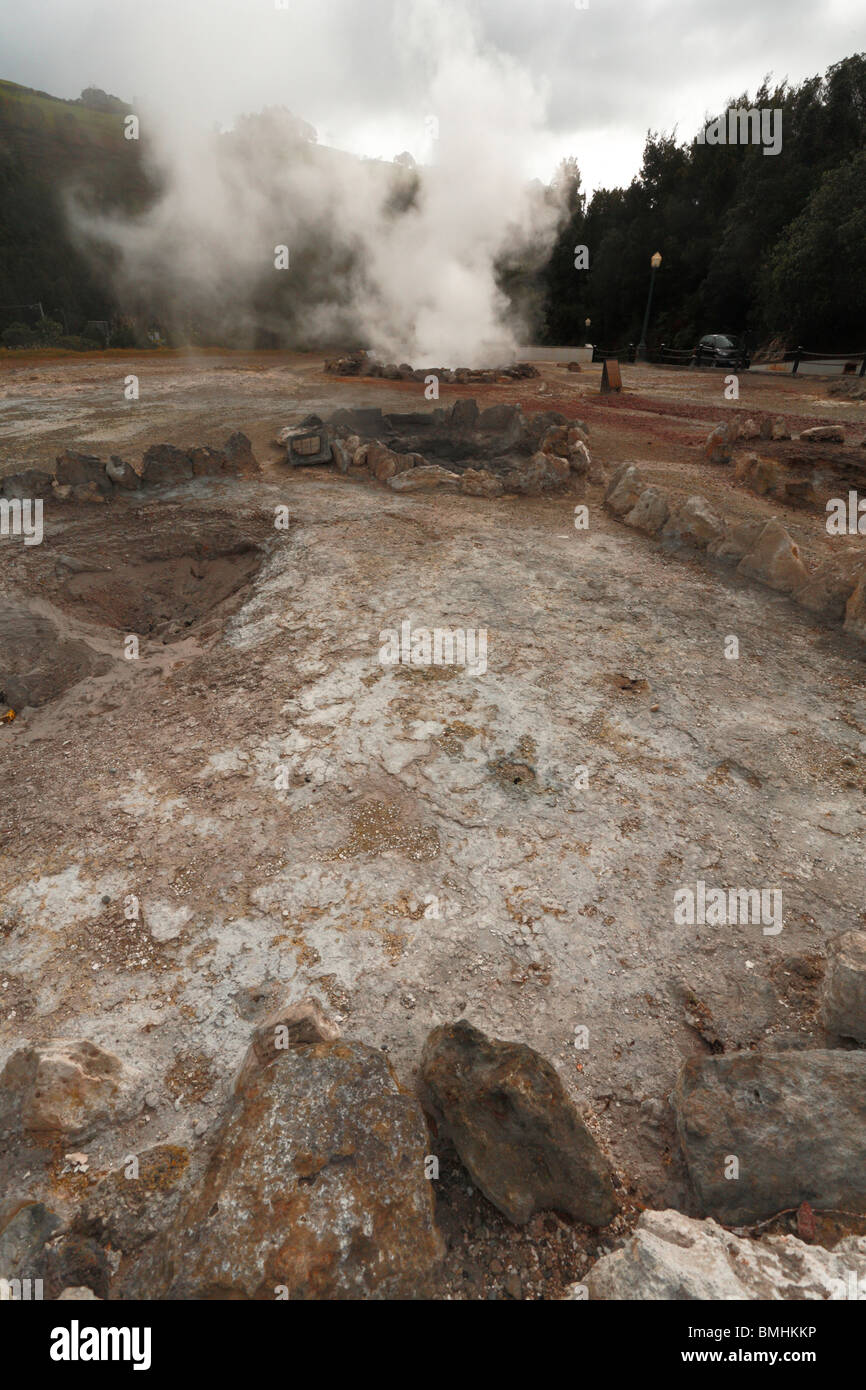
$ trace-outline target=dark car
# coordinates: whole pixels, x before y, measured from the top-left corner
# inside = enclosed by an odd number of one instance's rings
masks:
[[[712,334],[702,337],[692,356],[691,366],[719,366],[733,368],[749,368],[750,358],[744,344],[730,335]]]

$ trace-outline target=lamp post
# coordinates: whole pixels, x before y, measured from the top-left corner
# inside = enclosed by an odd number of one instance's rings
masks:
[[[637,360],[646,361],[646,338],[649,321],[655,274],[662,261],[661,253],[657,252],[651,256],[651,274],[646,308],[641,336],[637,349]]]
[[[591,324],[591,320],[588,316],[585,320],[585,346],[587,343],[589,331]]]

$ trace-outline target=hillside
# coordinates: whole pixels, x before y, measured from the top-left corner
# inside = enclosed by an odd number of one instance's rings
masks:
[[[60,99],[7,81],[0,81],[0,330],[17,319],[35,324],[38,315],[10,307],[41,302],[47,315],[63,321],[67,332],[77,332],[88,319],[105,319],[117,310],[105,283],[71,239],[64,208],[65,199],[75,196],[87,205],[104,210],[118,208],[131,212],[143,207],[156,193],[144,172],[141,143],[124,138],[122,112],[97,110],[80,102]]]

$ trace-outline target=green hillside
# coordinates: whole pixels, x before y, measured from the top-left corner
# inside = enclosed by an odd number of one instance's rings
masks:
[[[124,139],[124,117],[130,110],[120,100],[98,93],[90,98],[114,107],[104,110],[83,102],[66,100],[0,80],[0,331],[17,320],[36,326],[39,314],[11,307],[41,302],[46,315],[63,323],[66,333],[78,333],[88,320],[112,318],[118,311],[103,276],[71,241],[63,202],[72,195],[91,208],[102,211],[118,208],[130,213],[146,205],[155,193],[144,173],[141,142]]]

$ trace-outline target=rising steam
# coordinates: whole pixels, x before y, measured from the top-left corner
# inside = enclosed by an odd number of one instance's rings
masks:
[[[399,10],[399,60],[412,72],[415,94],[409,125],[417,125],[419,162],[366,160],[317,144],[314,131],[284,109],[270,108],[256,116],[238,116],[226,135],[206,130],[189,113],[169,115],[151,99],[140,104],[142,148],[160,194],[148,211],[139,217],[99,216],[73,205],[70,213],[80,239],[112,266],[118,296],[128,311],[155,315],[178,331],[262,342],[262,333],[288,345],[365,345],[387,360],[472,366],[506,357],[525,331],[497,284],[497,268],[515,258],[543,258],[555,234],[559,211],[550,195],[528,177],[529,160],[543,124],[544,97],[512,58],[484,47],[463,4],[402,0]],[[275,246],[289,247],[289,271],[275,269]],[[292,90],[292,65],[306,61],[302,50],[286,60],[286,90]],[[339,65],[326,76],[333,88],[342,80]]]

